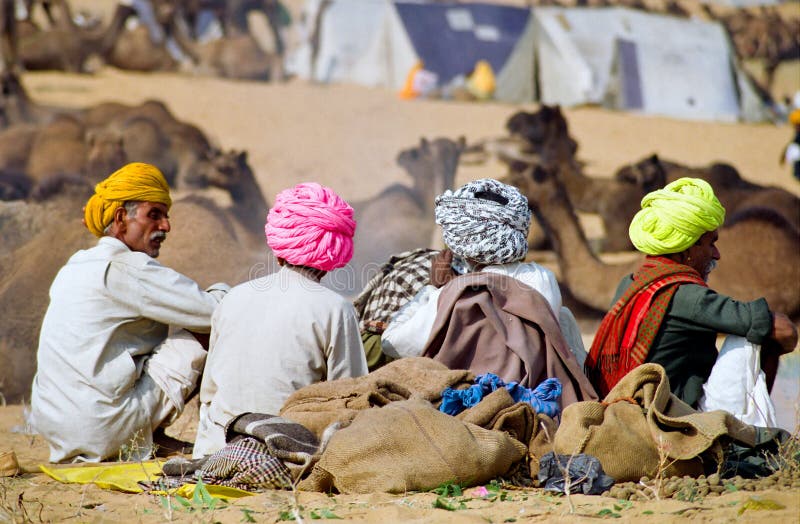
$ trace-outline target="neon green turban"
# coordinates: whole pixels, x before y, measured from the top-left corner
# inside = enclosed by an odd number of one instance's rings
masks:
[[[629,228],[629,236],[637,250],[650,255],[662,255],[682,252],[695,244],[704,233],[715,230],[721,226],[725,218],[725,210],[716,197],[711,186],[705,180],[692,178],[681,178],[660,189],[645,195],[641,203],[642,208],[634,217]]]
[[[142,163],[129,163],[96,185],[94,194],[86,204],[84,215],[86,226],[96,237],[102,237],[104,230],[113,220],[115,210],[128,201],[142,201],[164,203],[168,209],[171,205],[168,185],[161,171],[153,165]]]

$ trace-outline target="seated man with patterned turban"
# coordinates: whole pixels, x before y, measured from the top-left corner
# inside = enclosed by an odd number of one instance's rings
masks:
[[[320,381],[361,376],[367,374],[367,365],[354,306],[345,298],[320,284],[321,279],[331,270],[345,266],[353,256],[353,237],[356,226],[352,208],[331,189],[315,183],[303,183],[279,193],[268,215],[265,229],[267,242],[281,267],[273,274],[246,282],[233,288],[214,312],[209,353],[200,390],[200,418],[194,450],[195,459],[214,453],[225,446],[225,427],[230,420],[246,412],[253,412],[277,415],[287,398],[298,389]]]
[[[146,458],[152,453],[154,438],[158,446],[169,442],[161,427],[174,421],[183,409],[186,398],[196,388],[207,353],[200,341],[210,330],[211,315],[227,286],[219,284],[206,293],[194,281],[155,261],[170,229],[168,213],[171,203],[168,186],[161,172],[151,164],[133,163],[123,167],[98,184],[84,211],[85,226],[100,239],[95,247],[75,253],[57,275],[50,289],[50,303],[43,321],[37,357],[38,365],[32,388],[32,425],[50,445],[50,461],[56,462]]]
[[[792,351],[797,341],[797,330],[785,314],[771,311],[764,298],[745,303],[717,293],[708,287],[706,280],[721,256],[717,248],[718,228],[724,223],[725,211],[708,183],[700,179],[682,178],[646,195],[629,228],[630,237],[635,247],[647,256],[638,270],[621,281],[611,308],[597,332],[586,363],[587,372],[598,391],[604,396],[628,372],[642,363],[657,363],[664,367],[673,393],[691,406],[705,410],[723,409],[742,416],[758,382],[762,383],[760,397],[766,396],[766,380],[758,367],[760,346],[774,340],[781,349],[768,350],[766,345],[760,355],[762,368],[766,359],[776,360],[780,351]],[[750,372],[743,368],[731,373],[731,364],[747,360],[756,363]],[[715,343],[718,334],[734,335],[727,338],[719,355]],[[761,424],[769,423],[768,413],[763,413]],[[748,374],[754,375],[746,387]]]
[[[458,300],[464,296],[448,293],[463,282],[466,275],[489,274],[489,292],[496,304],[521,298],[528,310],[518,316],[525,318],[525,325],[539,322],[553,327],[553,335],[569,354],[558,358],[569,359],[574,368],[570,373],[582,375],[580,370],[585,352],[577,325],[569,310],[563,307],[559,286],[552,272],[534,262],[522,262],[528,250],[527,236],[532,216],[526,198],[516,188],[492,179],[483,179],[468,183],[454,191],[447,191],[435,199],[435,222],[442,227],[444,242],[448,248],[435,257],[431,264],[430,284],[424,287],[391,318],[381,340],[383,352],[394,358],[428,355],[444,361],[445,357],[441,347],[431,347],[434,330],[445,327],[449,320],[443,298]],[[508,367],[508,360],[504,355],[507,345],[497,337],[488,337],[489,329],[479,336],[491,338],[497,349],[495,356],[478,363],[483,357],[479,354],[490,347],[474,348],[474,341],[457,340],[446,350],[462,365],[477,372],[493,372],[506,381],[527,381],[531,388],[550,375],[537,369],[546,359],[539,359],[538,363],[530,362],[535,357],[521,356],[524,363],[503,376],[502,369]],[[587,394],[575,396],[579,400],[594,395],[590,386],[584,388]],[[537,295],[537,299],[531,302],[528,295]]]

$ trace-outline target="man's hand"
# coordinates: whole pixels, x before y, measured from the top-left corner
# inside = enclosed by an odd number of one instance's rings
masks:
[[[441,251],[432,259],[430,277],[430,284],[438,288],[446,284],[456,276],[456,274],[451,265],[452,264],[453,254],[448,248]]]
[[[785,314],[775,312],[773,315],[773,328],[770,337],[780,345],[784,353],[788,353],[793,351],[797,345],[798,341],[798,331],[796,326]]]

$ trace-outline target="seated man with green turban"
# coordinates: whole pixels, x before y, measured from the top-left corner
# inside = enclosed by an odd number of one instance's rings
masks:
[[[169,188],[161,172],[150,164],[129,163],[98,184],[84,211],[84,224],[99,240],[95,247],[75,253],[58,273],[50,289],[50,303],[41,328],[36,376],[32,387],[31,424],[50,445],[50,462],[88,461],[93,462],[121,458],[134,460],[148,457],[155,442],[167,442],[162,427],[175,420],[184,407],[185,400],[198,384],[207,353],[201,341],[210,330],[211,315],[228,286],[221,284],[203,292],[193,280],[155,261],[170,229],[168,211],[171,204]]]
[[[708,183],[700,179],[682,178],[646,195],[629,228],[630,238],[637,249],[647,255],[639,269],[620,283],[612,306],[598,330],[586,362],[587,373],[601,395],[606,395],[625,374],[642,363],[657,363],[664,367],[673,393],[688,404],[701,410],[724,409],[752,424],[774,425],[774,409],[769,401],[764,374],[758,366],[769,359],[775,360],[781,351],[792,351],[797,342],[797,329],[785,314],[771,311],[765,299],[741,302],[717,293],[708,287],[706,280],[721,256],[717,248],[718,228],[724,223],[725,211]],[[773,409],[773,413],[754,413],[750,403],[759,386],[758,396],[768,403],[760,411]],[[718,333],[728,335],[719,355],[715,344]],[[752,380],[747,380],[746,360],[750,362]],[[775,341],[781,349],[773,351],[774,344],[762,345]]]

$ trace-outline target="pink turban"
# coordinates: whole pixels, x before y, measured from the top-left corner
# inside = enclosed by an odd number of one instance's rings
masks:
[[[306,266],[326,271],[345,266],[353,256],[353,237],[356,227],[352,207],[332,190],[317,183],[302,183],[290,189],[283,190],[277,195],[274,205],[269,212],[265,229],[267,243],[276,257],[283,258],[290,264]]]

